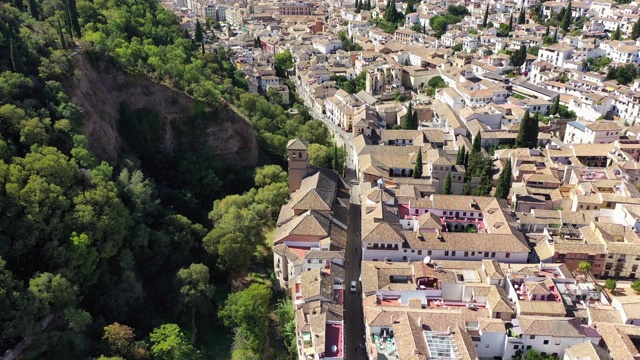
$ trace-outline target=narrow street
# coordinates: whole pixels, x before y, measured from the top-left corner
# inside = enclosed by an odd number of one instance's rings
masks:
[[[359,280],[361,268],[361,205],[352,202],[349,211],[349,219],[347,233],[347,248],[345,251],[345,258],[348,259],[346,266],[346,277],[345,282],[347,287],[354,279],[358,284],[356,293],[347,292],[345,298],[344,311],[345,333],[345,347],[344,351],[346,360],[366,359],[364,350],[357,347],[362,343],[365,332],[361,293],[361,288]]]

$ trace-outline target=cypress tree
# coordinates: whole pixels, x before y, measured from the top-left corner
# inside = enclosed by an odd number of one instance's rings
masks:
[[[528,146],[530,149],[537,148],[538,146],[539,124],[539,113],[535,111],[533,118],[531,119],[527,135],[528,135]]]
[[[62,28],[59,18],[56,18],[56,29],[60,38],[61,48],[66,49],[67,47]]]
[[[354,5],[354,9],[355,9],[357,10],[359,6],[359,0],[355,0]]]
[[[558,114],[560,103],[559,105],[560,98],[558,95],[554,100],[554,102],[550,109],[550,115],[554,115]]]
[[[487,5],[486,6],[484,15],[482,25],[483,28],[486,28],[488,19],[489,11],[489,1],[487,1]]]
[[[513,21],[513,14],[511,14],[510,17],[508,27],[508,31],[511,32],[513,28],[512,29]]]
[[[449,172],[446,177],[445,179],[444,186],[443,194],[447,195],[452,194],[452,188],[451,190],[452,185],[451,180],[451,173]]]
[[[639,36],[640,38],[640,20],[635,22],[632,28],[631,37],[631,39],[636,40]]]
[[[480,152],[481,150],[481,133],[479,129],[473,141],[472,145],[471,154],[475,154]]]
[[[79,38],[82,36],[80,23],[79,22],[79,15],[77,10],[76,1],[77,0],[67,0],[69,5],[68,5],[71,22],[73,28],[76,34],[76,37]]]
[[[337,144],[334,144],[334,148],[333,165],[333,170],[338,171],[339,171],[338,156]]]
[[[464,147],[460,147],[458,151],[456,161],[456,165],[460,165],[463,164],[464,160],[464,155],[463,151]]]
[[[414,5],[412,0],[410,0],[407,2],[407,6],[405,10],[405,15],[407,15],[411,13],[415,12]]]
[[[412,125],[413,120],[412,105],[410,101],[408,107],[408,108],[403,128],[406,129],[413,129],[413,123]]]
[[[471,195],[471,185],[470,181],[467,181],[464,186],[463,191],[463,195]]]
[[[469,163],[469,158],[470,154],[465,148],[464,157],[464,164],[462,164],[466,167],[467,167]]]
[[[526,110],[526,111],[521,122],[520,123],[519,130],[515,143],[516,148],[527,147],[527,132],[529,127],[530,129],[530,115],[529,110]]]
[[[70,36],[73,38],[74,36],[70,11],[68,4],[69,3],[65,1],[64,6],[64,19],[67,30]]]
[[[545,38],[549,36],[550,27],[549,23],[546,28],[544,38],[545,36]]]
[[[616,29],[612,35],[611,38],[613,40],[620,40],[621,36],[620,26],[618,25]]]
[[[197,19],[196,23],[195,32],[194,38],[197,43],[199,43],[203,42],[203,31],[202,26],[198,19]]]
[[[518,18],[518,24],[525,24],[526,20],[524,9],[524,6],[522,6]]]
[[[571,24],[572,12],[571,2],[570,0],[563,15],[561,26],[562,30],[566,32],[569,28]]]
[[[21,59],[20,54],[13,39],[10,39],[10,44],[9,48],[11,64],[12,64],[13,71],[17,73],[22,72],[23,68],[22,60]]]
[[[413,178],[415,179],[419,179],[422,177],[423,169],[421,150],[420,148],[416,157],[416,162],[414,167]]]
[[[413,130],[417,130],[419,125],[418,114],[418,113],[414,111],[413,113],[412,120]]]
[[[29,8],[30,13],[32,17],[38,20],[39,20],[40,16],[40,12],[37,1],[35,0],[28,0]]]
[[[22,0],[15,0],[13,1],[16,8],[21,11],[24,11],[24,4]]]
[[[556,43],[557,41],[558,28],[556,25],[554,33],[552,40],[552,43]]]
[[[372,9],[371,0],[367,0],[366,4],[365,5],[365,9],[369,11]]]
[[[397,21],[398,17],[397,10],[395,4],[395,0],[388,0],[386,9],[385,10],[384,18],[387,22],[394,23]]]
[[[509,159],[506,164],[499,176],[494,196],[500,198],[507,199],[509,194],[512,183],[511,164],[511,160]]]
[[[201,44],[201,49],[202,55],[205,55],[205,45],[203,41]]]

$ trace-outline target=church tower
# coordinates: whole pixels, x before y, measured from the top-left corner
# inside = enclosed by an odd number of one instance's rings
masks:
[[[288,161],[289,192],[290,194],[300,188],[302,180],[308,175],[308,150],[309,142],[297,138],[289,141],[287,145]]]

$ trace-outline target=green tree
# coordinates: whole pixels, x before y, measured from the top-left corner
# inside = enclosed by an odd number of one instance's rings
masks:
[[[371,11],[370,10],[372,9],[371,0],[367,0],[365,4],[365,10]]]
[[[185,360],[199,359],[200,357],[197,351],[188,341],[185,335],[181,330],[179,326],[175,324],[164,324],[159,327],[154,329],[149,336],[151,344],[151,349],[154,359],[165,360]]]
[[[512,177],[511,160],[509,159],[506,164],[499,176],[494,196],[500,198],[507,199],[511,188],[512,182]]]
[[[331,158],[329,157],[328,148],[323,145],[313,143],[309,145],[307,153],[308,153],[308,157],[309,165],[313,167],[330,168],[331,166]]]
[[[518,50],[511,55],[510,60],[513,66],[520,68],[524,63],[525,63],[527,54],[527,49],[526,47],[523,43]]]
[[[423,170],[422,156],[422,152],[419,150],[416,157],[416,162],[414,167],[413,176],[414,179],[418,179],[422,178]]]
[[[517,23],[520,24],[525,24],[526,20],[525,15],[524,6],[522,6],[518,17]]]
[[[479,130],[476,134],[476,135],[473,140],[471,152],[472,155],[481,152],[481,144],[482,140],[481,133]]]
[[[558,28],[556,25],[554,32],[554,34],[551,40],[551,42],[552,44],[557,43]]]
[[[515,145],[518,148],[524,147],[528,147],[527,135],[528,137],[527,131],[529,131],[531,126],[531,122],[529,110],[526,110],[524,115],[519,125],[519,130],[518,134],[516,138]]]
[[[464,165],[466,149],[464,146],[461,146],[458,151],[457,157],[456,160],[456,165]]]
[[[38,20],[40,19],[40,10],[38,2],[35,0],[28,0],[28,5],[31,16],[35,19]]]
[[[408,0],[407,3],[407,5],[405,11],[405,15],[407,15],[411,13],[415,12],[414,5],[412,0]]]
[[[293,58],[291,52],[288,50],[282,52],[275,55],[274,57],[275,69],[278,76],[282,77],[286,77],[286,71],[293,67]]]
[[[211,299],[214,293],[214,287],[210,283],[209,269],[205,264],[192,264],[187,268],[180,269],[175,277],[180,290],[179,291],[183,305],[191,309],[195,314],[195,311],[206,312],[211,303]]]
[[[621,38],[621,33],[620,26],[618,25],[615,31],[612,33],[611,38],[613,40],[620,40]]]
[[[572,8],[571,1],[569,1],[563,15],[562,20],[560,26],[563,31],[567,32],[570,26],[571,26],[572,14]],[[554,39],[555,42],[558,39]]]
[[[636,280],[631,284],[630,288],[636,292],[636,293],[640,293],[640,280]]]
[[[281,166],[277,165],[264,165],[264,166],[256,168],[254,178],[254,182],[257,187],[261,187],[272,184],[277,183],[286,183],[288,178],[287,173],[283,170]],[[316,144],[312,144],[309,146],[318,145]]]
[[[576,269],[576,271],[585,274],[590,272],[593,266],[590,262],[586,261],[581,261]]]
[[[395,0],[388,0],[386,6],[385,12],[383,17],[385,21],[386,21],[390,23],[396,23],[401,19],[404,17],[397,11]]]
[[[66,0],[66,5],[67,5],[70,18],[71,25],[75,33],[77,38],[81,38],[82,36],[81,26],[80,26],[78,10],[77,9],[76,0]]]
[[[550,109],[550,115],[557,115],[560,107],[560,96],[557,96],[554,100],[554,101]]]
[[[201,24],[199,21],[199,19],[196,19],[196,23],[194,39],[197,43],[202,43],[204,39],[203,33],[203,29]]]
[[[135,341],[135,334],[134,329],[126,325],[116,322],[103,328],[103,333],[102,340],[108,354],[112,356],[116,356],[128,359],[145,359],[149,357],[146,349]]]
[[[489,1],[487,1],[484,14],[482,23],[482,27],[485,28],[487,27],[487,23],[489,14]]]
[[[640,21],[636,21],[633,26],[632,29],[631,34],[631,38],[632,40],[636,40],[639,36],[640,38]]]
[[[443,194],[448,195],[452,194],[452,188],[451,173],[449,172],[446,177],[445,180],[444,185]]]
[[[403,124],[403,128],[406,129],[413,129],[414,127],[412,121],[413,123],[413,115],[412,106],[411,102],[409,102],[407,110],[407,114],[406,114],[404,123]]]
[[[443,80],[441,76],[437,75],[428,80],[427,85],[432,88],[442,88],[447,86],[445,81]]]
[[[539,131],[539,113],[535,112],[531,122],[530,121],[530,126],[528,136],[528,147],[531,149],[536,148],[538,147]]]
[[[513,29],[513,14],[512,12],[509,19],[508,28],[508,32],[510,33]]]
[[[340,170],[339,167],[338,148],[336,144],[334,144],[333,149],[333,169],[334,171],[338,171]]]
[[[544,39],[545,38],[547,38],[549,36],[550,32],[550,26],[548,23],[545,31]]]
[[[604,284],[604,288],[605,288],[611,292],[615,291],[615,290],[617,287],[617,281],[609,278],[608,280],[607,278]]]

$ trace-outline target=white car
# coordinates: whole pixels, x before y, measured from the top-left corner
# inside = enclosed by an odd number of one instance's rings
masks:
[[[355,280],[353,281],[351,281],[350,286],[350,292],[355,293],[357,290],[357,284]]]

